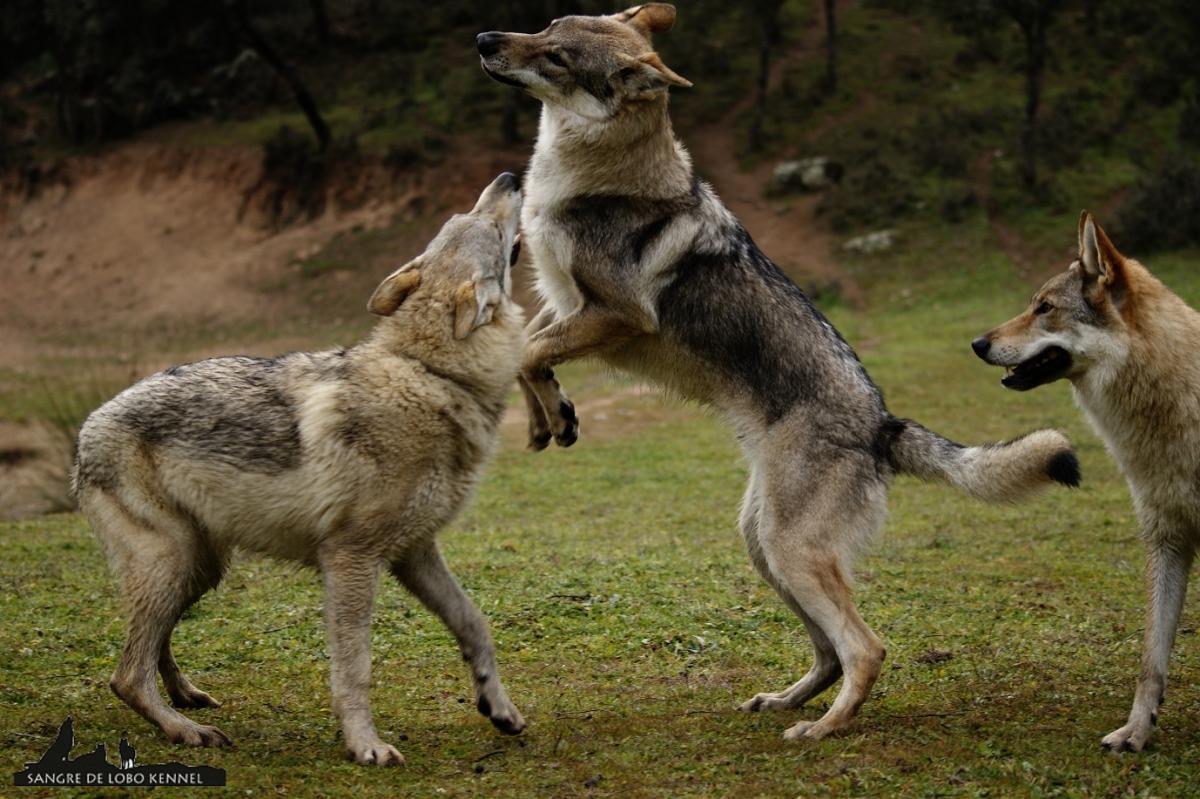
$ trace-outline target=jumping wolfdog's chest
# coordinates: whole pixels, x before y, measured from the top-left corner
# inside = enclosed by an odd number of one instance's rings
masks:
[[[584,298],[572,273],[572,267],[575,261],[574,244],[568,229],[556,223],[552,214],[527,205],[522,217],[523,240],[531,255],[535,271],[536,289],[544,301],[551,306],[560,317],[570,314],[583,305]]]

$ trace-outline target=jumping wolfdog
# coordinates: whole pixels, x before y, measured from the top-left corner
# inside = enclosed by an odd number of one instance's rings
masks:
[[[1135,260],[1124,258],[1085,210],[1078,225],[1079,255],[1066,272],[1050,279],[1034,295],[1025,312],[972,342],[975,352],[988,363],[1010,369],[1002,381],[1007,388],[1024,391],[1064,378],[1071,381],[1074,398],[1127,478],[1148,552],[1147,581],[1150,598],[1140,673],[1133,705],[1126,725],[1102,738],[1107,749],[1139,751],[1149,741],[1165,691],[1168,662],[1200,533],[1200,360],[1195,353],[1200,336],[1200,316]]]
[[[499,679],[487,622],[448,571],[433,537],[466,503],[494,446],[497,426],[524,346],[524,316],[509,296],[521,197],[518,179],[506,172],[485,189],[472,212],[451,218],[421,255],[386,278],[370,298],[368,310],[382,317],[368,338],[350,349],[262,358],[226,357],[166,369],[129,388],[89,416],[79,435],[73,488],[121,583],[130,613],[127,641],[110,685],[117,695],[176,742],[210,746],[230,743],[218,728],[197,724],[165,704],[155,685],[156,666],[176,707],[219,707],[182,674],[171,652],[170,634],[184,610],[219,582],[236,548],[312,564],[323,573],[333,708],[340,721],[348,754],[359,763],[399,764],[404,758],[377,735],[369,709],[371,612],[380,569],[384,566],[449,627],[473,671],[479,710],[504,732],[518,734],[525,724]]]
[[[819,738],[847,727],[878,676],[886,650],[856,611],[848,585],[852,555],[878,530],[885,516],[887,487],[898,471],[942,480],[987,500],[1010,500],[1053,480],[1073,486],[1078,480],[1078,464],[1064,435],[1047,429],[1004,444],[964,448],[911,421],[894,418],[850,347],[802,292],[762,252],[707,185],[695,178],[689,156],[673,134],[667,111],[667,87],[691,85],[665,65],[651,47],[650,35],[672,27],[675,9],[653,2],[605,17],[564,16],[538,34],[485,32],[476,39],[484,70],[500,81],[521,87],[543,102],[538,140],[527,175],[522,236],[532,253],[544,309],[532,323],[521,377],[531,401],[531,445],[540,449],[553,436],[564,446],[576,440],[576,415],[550,371],[553,365],[589,354],[649,378],[684,396],[712,405],[733,423],[751,469],[739,524],[753,563],[807,627],[815,649],[815,663],[806,676],[782,692],[759,694],[741,706],[746,711],[796,708],[846,675],[839,695],[822,719],[791,726],[785,738]]]

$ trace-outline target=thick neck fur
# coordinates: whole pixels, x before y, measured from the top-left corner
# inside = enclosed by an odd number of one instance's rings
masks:
[[[521,351],[524,345],[524,316],[519,306],[506,296],[496,308],[491,322],[478,328],[461,340],[455,339],[453,332],[454,306],[445,298],[418,293],[406,300],[392,316],[381,319],[366,339],[350,351],[353,358],[364,360],[399,358],[419,362],[427,371],[457,384],[489,404],[506,398],[519,369]]]
[[[1151,441],[1168,442],[1191,441],[1200,422],[1200,355],[1195,347],[1200,338],[1200,315],[1135,261],[1125,262],[1129,306],[1122,309],[1122,356],[1112,358],[1110,363],[1097,363],[1073,381],[1076,398],[1098,428],[1123,462],[1142,456],[1155,457]]]
[[[607,194],[646,197],[674,197],[689,191],[692,183],[691,159],[674,135],[668,112],[668,98],[665,92],[650,100],[627,103],[615,117],[602,121],[588,119],[555,106],[544,105],[527,184],[527,202],[548,206],[585,194]]]

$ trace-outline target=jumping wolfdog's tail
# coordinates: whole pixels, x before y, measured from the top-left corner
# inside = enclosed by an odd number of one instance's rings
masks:
[[[1076,488],[1080,480],[1079,464],[1068,439],[1060,432],[1048,429],[1036,431],[1011,441],[980,446],[966,447],[944,438],[913,421],[892,418],[886,423],[892,464],[898,472],[908,473],[923,479],[939,479],[975,497],[989,501],[1011,501],[1053,482]]]

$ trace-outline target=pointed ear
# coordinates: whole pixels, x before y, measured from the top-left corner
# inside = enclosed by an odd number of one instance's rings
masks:
[[[666,3],[647,3],[642,5],[631,7],[612,16],[614,18],[629,25],[648,38],[654,33],[669,31],[673,26],[676,16],[676,10],[674,6]]]
[[[501,293],[495,281],[481,281],[469,280],[462,283],[455,292],[455,308],[454,335],[456,339],[462,340],[479,327],[491,322],[496,308],[500,301]]]
[[[370,313],[382,316],[391,316],[412,291],[416,289],[421,280],[421,275],[418,269],[420,259],[416,259],[394,272],[382,281],[370,298],[367,306]]]
[[[1123,274],[1124,259],[1088,211],[1084,211],[1081,215],[1079,226],[1079,257],[1086,277],[1098,280],[1101,285],[1110,286],[1118,282]]]
[[[626,96],[633,99],[647,99],[664,91],[672,85],[689,87],[693,84],[670,70],[661,60],[657,53],[650,52],[638,57],[620,55],[620,61],[625,65],[618,71],[616,79],[624,88]]]

